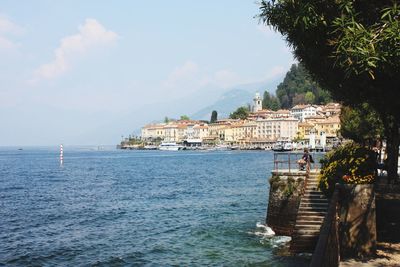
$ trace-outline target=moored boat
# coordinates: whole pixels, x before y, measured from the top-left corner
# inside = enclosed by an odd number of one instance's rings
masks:
[[[185,148],[181,145],[179,145],[174,142],[163,142],[158,146],[159,150],[170,151],[175,151],[182,150]]]

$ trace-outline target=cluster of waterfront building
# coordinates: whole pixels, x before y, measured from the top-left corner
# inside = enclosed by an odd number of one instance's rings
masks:
[[[171,121],[167,123],[158,123],[145,125],[141,131],[141,140],[147,144],[154,144],[158,142],[172,142],[188,147],[210,146],[221,145],[234,146],[243,149],[270,149],[278,142],[295,142],[303,147],[314,146],[324,146],[329,145],[337,140],[340,127],[340,116],[341,105],[337,103],[329,103],[325,105],[297,105],[289,110],[283,109],[276,111],[266,109],[262,109],[262,100],[259,94],[255,95],[252,111],[246,119],[220,119],[213,123],[199,120],[181,120]]]

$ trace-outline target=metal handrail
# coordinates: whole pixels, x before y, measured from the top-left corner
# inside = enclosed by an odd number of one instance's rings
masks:
[[[291,166],[294,164],[298,164],[297,162],[301,157],[304,153],[300,152],[275,152],[274,155],[274,171],[279,171],[279,169],[282,169],[288,170],[289,173],[291,173],[293,169],[298,169]],[[320,154],[316,153],[310,153],[314,160],[314,161],[313,165],[314,169],[318,170],[318,162],[315,158],[320,158]],[[311,168],[311,164],[310,164],[306,166],[307,168],[306,170],[309,172]],[[281,168],[280,167],[280,165],[284,165],[282,164],[286,165],[285,167]]]

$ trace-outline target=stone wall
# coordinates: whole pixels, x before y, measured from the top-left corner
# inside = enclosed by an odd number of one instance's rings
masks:
[[[377,220],[377,237],[379,241],[390,242],[400,242],[400,185],[384,184],[379,184],[376,188],[376,208],[377,212],[376,216]]]
[[[375,200],[374,185],[368,185],[344,185],[341,194],[341,205],[339,233],[341,252],[341,257],[361,257],[373,255],[376,251],[376,241],[377,237],[376,228],[376,213]]]
[[[270,182],[270,188],[266,223],[275,231],[276,235],[280,235],[291,236],[295,226],[298,209],[300,203],[302,190],[304,186],[305,172],[273,172],[269,182]]]

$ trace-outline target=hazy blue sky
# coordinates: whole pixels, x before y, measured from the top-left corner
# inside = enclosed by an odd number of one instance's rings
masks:
[[[60,1],[19,1],[0,1],[0,145],[50,145],[62,143],[69,144],[116,144],[123,134],[127,135],[145,121],[160,119],[167,115],[174,116],[185,105],[193,108],[185,113],[189,114],[214,100],[212,99],[182,103],[182,99],[188,99],[194,95],[210,91],[210,98],[236,85],[271,80],[286,72],[292,63],[293,58],[281,37],[258,22],[254,17],[258,12],[258,6],[254,0],[150,1]]]

